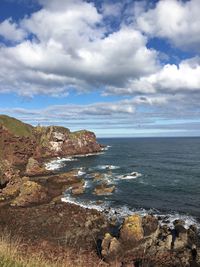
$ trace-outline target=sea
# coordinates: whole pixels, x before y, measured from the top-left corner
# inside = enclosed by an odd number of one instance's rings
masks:
[[[151,214],[157,215],[162,222],[171,225],[175,219],[184,219],[187,228],[192,224],[200,225],[200,137],[173,137],[167,138],[164,137],[160,138],[106,138],[98,139],[98,142],[106,146],[101,152],[94,155],[79,156],[54,159],[46,164],[47,169],[52,169],[58,172],[65,172],[74,169],[78,169],[79,178],[85,180],[85,194],[78,196],[72,196],[70,190],[66,191],[62,200],[68,202],[76,204],[86,208],[94,208],[106,213],[109,217],[116,216],[121,220],[126,216],[134,213],[138,213],[142,215]],[[116,189],[114,193],[97,197],[93,192],[95,187],[103,181],[94,181],[93,176],[96,172],[101,173],[105,182],[110,185],[115,185]]]

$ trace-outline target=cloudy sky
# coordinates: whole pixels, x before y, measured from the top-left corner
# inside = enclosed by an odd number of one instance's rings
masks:
[[[41,124],[46,125],[52,124],[65,126],[75,130],[86,128],[95,132],[98,137],[173,136],[200,136],[200,0],[177,0],[143,1],[125,0],[121,1],[105,0],[0,0],[0,113],[13,116],[33,125]]]

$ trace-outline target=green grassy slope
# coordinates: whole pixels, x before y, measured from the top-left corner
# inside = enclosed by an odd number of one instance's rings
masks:
[[[3,125],[6,129],[7,127],[8,131],[17,136],[32,136],[33,134],[33,127],[31,126],[32,125],[26,124],[14,118],[10,117],[6,115],[0,115],[0,125]]]

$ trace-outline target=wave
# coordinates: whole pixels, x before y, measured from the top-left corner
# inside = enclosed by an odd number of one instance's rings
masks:
[[[113,146],[108,145],[100,149],[103,151],[106,151]]]
[[[62,157],[64,158],[57,157],[57,158],[50,161],[44,164],[44,165],[47,171],[48,170],[56,170],[62,168],[65,164],[65,162],[70,161],[75,161],[79,160],[76,158],[88,157],[97,155],[101,155],[105,153],[103,152],[98,152],[96,153],[90,153],[82,155],[75,155],[68,157]]]
[[[142,174],[138,172],[131,172],[131,173],[123,175],[116,176],[122,180],[126,180],[135,179],[142,176]]]
[[[85,199],[85,201],[75,198],[68,194],[60,200],[63,202],[70,203],[81,207],[87,209],[93,209],[101,212],[105,214],[105,215],[108,219],[112,219],[115,218],[121,224],[125,217],[135,214],[139,214],[140,216],[144,216],[150,214],[152,214],[159,219],[160,226],[161,225],[167,224],[169,228],[173,228],[173,222],[178,219],[182,219],[185,223],[185,228],[187,229],[192,225],[196,225],[198,229],[200,229],[200,225],[197,220],[197,219],[191,216],[177,213],[163,214],[158,211],[159,210],[151,209],[148,210],[144,209],[131,209],[125,205],[120,207],[113,207],[111,206],[111,202],[107,201],[105,201],[100,204],[99,205],[97,201],[90,201],[92,200],[86,201]]]
[[[90,188],[91,186],[91,181],[87,180],[85,180],[84,187],[85,188]]]
[[[185,228],[187,228],[187,230],[190,226],[195,224],[200,230],[200,225],[194,217],[187,215],[176,213],[173,214],[161,215],[158,216],[161,217],[161,224],[166,224],[170,227],[173,228],[173,223],[175,220],[179,220],[179,219],[185,222]]]
[[[73,158],[77,158],[88,157],[99,155],[103,155],[105,153],[103,152],[98,152],[94,153],[82,154],[73,155]]]
[[[113,170],[121,168],[119,167],[121,166],[109,165],[99,165],[93,168],[90,169],[101,170]]]
[[[64,202],[76,205],[86,209],[92,209],[102,212],[106,209],[104,208],[106,207],[98,205],[95,201],[88,201],[84,202],[76,199],[68,195],[69,196],[66,196],[62,198],[61,199],[62,202]]]
[[[78,170],[78,174],[77,172],[78,176],[82,176],[86,174],[85,169],[82,167],[81,166]]]
[[[57,157],[57,159],[54,159],[49,162],[45,163],[45,169],[48,170],[54,170],[59,169],[65,165],[65,162],[72,161],[76,161],[78,160],[72,157],[65,157],[63,158]]]

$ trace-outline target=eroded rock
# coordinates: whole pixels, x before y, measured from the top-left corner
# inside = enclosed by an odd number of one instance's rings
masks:
[[[43,175],[49,173],[49,171],[48,171],[42,166],[41,165],[37,160],[31,157],[31,158],[28,159],[28,164],[27,162],[25,174],[29,176]]]
[[[49,200],[48,196],[47,191],[44,187],[37,183],[32,181],[26,181],[20,186],[20,190],[19,197],[18,195],[12,203],[12,206],[15,206],[26,207],[33,204],[39,204],[47,202]]]
[[[103,195],[112,194],[115,190],[115,186],[113,185],[107,185],[106,183],[102,183],[102,184],[96,186],[96,188],[94,190],[94,194],[99,195]]]
[[[136,214],[125,218],[125,219],[120,230],[120,240],[124,243],[128,243],[132,245],[133,246],[137,245],[137,242],[143,239],[144,235],[144,231],[142,225],[142,217]]]
[[[121,254],[121,250],[122,248],[119,240],[117,240],[117,238],[111,236],[110,233],[106,233],[102,242],[102,249],[101,253],[103,258],[108,262],[116,261],[114,262],[116,262],[119,257],[120,259]]]

